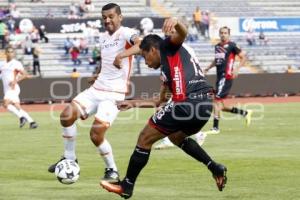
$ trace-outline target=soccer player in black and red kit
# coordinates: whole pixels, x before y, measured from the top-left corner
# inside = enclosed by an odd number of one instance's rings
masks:
[[[106,181],[100,181],[101,186],[110,192],[113,192],[127,199],[132,196],[134,185],[137,178],[142,169],[146,166],[150,155],[152,145],[157,141],[167,136],[170,140],[187,154],[191,156],[208,167],[212,174],[220,191],[225,187],[226,179],[226,167],[221,164],[217,163],[192,139],[189,136],[198,132],[207,122],[210,117],[212,110],[212,87],[208,85],[199,66],[198,60],[193,52],[186,46],[183,43],[187,34],[187,29],[182,23],[175,18],[170,18],[165,21],[163,27],[163,32],[168,33],[175,28],[176,32],[164,40],[157,35],[149,35],[144,38],[140,45],[141,53],[144,58],[146,63],[150,68],[161,69],[163,77],[159,99],[143,100],[128,100],[119,103],[119,108],[158,106],[162,103],[167,101],[166,92],[169,91],[172,93],[172,99],[158,110],[149,120],[145,127],[140,133],[136,147],[130,159],[125,178],[118,184],[112,184]]]
[[[214,117],[213,128],[209,131],[205,133],[217,134],[220,132],[219,127],[219,123],[220,115],[221,111],[230,112],[235,114],[239,114],[245,117],[247,125],[250,125],[252,110],[243,110],[238,108],[225,105],[224,100],[229,93],[233,83],[233,79],[237,77],[239,69],[244,66],[246,61],[246,57],[245,52],[240,49],[234,42],[230,41],[230,29],[226,26],[219,28],[219,35],[221,40],[215,47],[215,58],[209,66],[203,71],[205,75],[211,68],[216,67],[217,76],[216,83],[215,95],[214,110]],[[234,62],[237,55],[240,59],[239,66],[234,68]]]

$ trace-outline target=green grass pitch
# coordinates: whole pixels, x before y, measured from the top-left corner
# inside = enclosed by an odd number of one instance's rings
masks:
[[[300,103],[288,103],[286,104],[272,104],[264,105],[263,110],[253,116],[260,119],[254,120],[250,127],[246,127],[244,119],[232,119],[230,114],[224,116],[225,120],[220,122],[221,131],[220,135],[209,135],[203,147],[216,161],[224,163],[228,169],[228,182],[223,192],[218,191],[214,181],[206,167],[187,156],[178,148],[157,151],[153,150],[148,164],[139,177],[136,184],[133,200],[220,200],[300,200]],[[117,195],[107,192],[99,187],[99,180],[103,173],[104,164],[89,138],[89,127],[91,119],[84,122],[80,122],[78,126],[77,151],[81,172],[79,181],[72,185],[64,185],[58,182],[53,174],[47,172],[48,165],[57,160],[62,153],[63,148],[58,119],[59,113],[55,112],[52,116],[47,112],[33,112],[32,115],[41,126],[35,130],[30,130],[25,126],[21,131],[18,127],[18,119],[9,113],[0,113],[0,200],[52,200],[56,199],[63,200],[116,200],[121,198]],[[153,111],[149,109],[139,109],[121,113],[111,128],[107,133],[107,137],[112,144],[115,157],[121,176],[125,174],[128,161],[136,142],[139,131],[144,125]],[[211,126],[211,120],[204,129],[208,130]]]

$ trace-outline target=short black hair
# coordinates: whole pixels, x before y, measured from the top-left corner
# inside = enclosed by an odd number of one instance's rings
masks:
[[[102,11],[109,10],[113,8],[115,8],[116,12],[116,13],[120,15],[121,13],[121,9],[119,5],[114,3],[109,3],[107,4],[102,7]]]
[[[141,50],[149,52],[148,51],[153,47],[157,49],[159,49],[161,41],[164,40],[161,37],[155,34],[150,34],[145,37],[144,38],[141,43],[139,47],[140,47]]]
[[[219,33],[220,33],[222,29],[227,29],[230,36],[230,28],[228,26],[224,26],[219,29]]]

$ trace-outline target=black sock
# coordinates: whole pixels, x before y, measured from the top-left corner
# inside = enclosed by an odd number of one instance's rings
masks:
[[[208,154],[201,148],[197,142],[190,138],[185,138],[184,140],[179,146],[183,151],[200,162],[201,162],[206,165],[208,165],[208,163],[212,161],[212,160]]]
[[[148,150],[140,148],[136,146],[136,147],[130,159],[127,170],[126,177],[125,176],[123,183],[124,181],[126,182],[133,187],[137,177],[142,169],[144,168],[147,163],[149,159],[150,153],[151,150]]]
[[[246,116],[248,112],[242,109],[239,109],[235,107],[233,107],[230,112],[232,113],[239,114],[243,116]]]
[[[214,117],[213,126],[214,128],[219,129],[219,118],[218,117]]]

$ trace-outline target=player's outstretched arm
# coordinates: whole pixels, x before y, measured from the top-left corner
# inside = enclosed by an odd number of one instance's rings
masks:
[[[119,70],[122,66],[121,65],[122,59],[128,57],[132,55],[140,54],[140,50],[139,46],[141,42],[142,39],[140,37],[136,37],[134,40],[134,44],[131,48],[127,49],[124,51],[118,54],[115,58],[114,63],[113,61],[114,66],[118,68]]]
[[[146,99],[140,100],[129,100],[121,101],[117,102],[117,105],[118,109],[123,111],[128,110],[128,109],[137,107],[142,108],[153,108],[157,107],[168,100],[167,96],[168,90],[166,86],[164,85],[162,85],[160,90],[160,94],[159,98]]]
[[[184,41],[187,35],[187,29],[186,27],[181,21],[174,17],[173,17],[165,20],[163,25],[162,30],[166,35],[170,35],[170,39],[173,44],[177,45],[181,45]],[[175,29],[175,33],[174,31]]]

